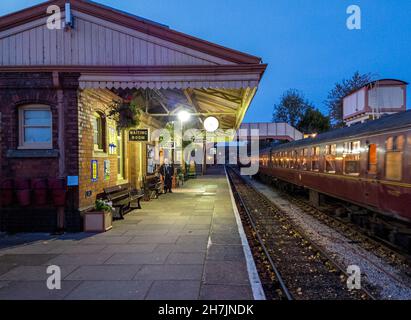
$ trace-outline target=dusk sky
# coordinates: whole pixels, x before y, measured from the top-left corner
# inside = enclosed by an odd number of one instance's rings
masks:
[[[259,88],[258,92],[246,116],[245,121],[262,122],[271,121],[273,106],[285,90],[292,88],[300,89],[311,102],[326,113],[323,102],[334,83],[350,76],[357,70],[363,73],[371,72],[378,78],[396,78],[411,82],[411,0],[216,0],[116,0],[97,0],[99,2],[167,25],[171,28],[218,44],[261,57],[269,66]],[[347,8],[351,4],[360,5],[362,12],[362,29],[350,31],[346,28]],[[44,1],[16,0],[2,0],[0,4],[0,15],[10,13]],[[410,87],[407,96],[411,97]],[[406,105],[411,106],[410,99]]]

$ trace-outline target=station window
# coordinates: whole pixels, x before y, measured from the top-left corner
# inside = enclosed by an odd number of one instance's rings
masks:
[[[402,180],[402,160],[404,145],[404,136],[394,136],[387,139],[386,144],[386,179],[400,181]]]
[[[344,143],[344,151],[343,156],[344,160],[343,164],[344,170],[344,174],[349,175],[359,175],[360,173],[360,141],[355,141],[353,142],[348,142]]]
[[[312,147],[311,152],[311,170],[314,171],[319,171],[320,167],[319,157],[320,155],[320,147]]]
[[[19,108],[19,148],[24,149],[52,149],[52,114],[49,106],[41,105],[27,105]]]
[[[336,173],[336,144],[331,144],[333,145],[326,145],[325,152],[325,171],[328,173]]]
[[[375,144],[370,144],[368,150],[368,173],[371,174],[377,174],[377,145]]]
[[[97,113],[94,113],[93,122],[93,132],[94,150],[96,151],[100,151],[104,152],[105,150],[105,142],[104,144],[105,136],[105,117],[100,113],[95,112]]]

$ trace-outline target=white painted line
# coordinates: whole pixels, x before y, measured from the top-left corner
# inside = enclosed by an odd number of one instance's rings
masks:
[[[246,260],[249,279],[253,292],[253,296],[255,300],[266,300],[265,294],[257,271],[251,250],[249,246],[247,238],[244,231],[242,223],[236,204],[234,197],[229,180],[227,174],[226,167],[225,169],[226,179],[228,184],[232,205],[238,228],[239,233],[241,238],[242,245]]]

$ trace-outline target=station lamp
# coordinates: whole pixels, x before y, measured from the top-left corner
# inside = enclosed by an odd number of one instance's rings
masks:
[[[183,110],[178,113],[178,117],[181,122],[185,122],[189,120],[191,116],[189,112],[185,110]]]
[[[211,117],[207,117],[204,121],[204,129],[208,132],[215,132],[219,127],[219,122],[217,118],[210,116]]]

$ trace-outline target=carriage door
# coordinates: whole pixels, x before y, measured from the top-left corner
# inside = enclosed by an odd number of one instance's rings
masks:
[[[373,143],[368,144],[367,163],[367,178],[364,183],[365,197],[365,201],[375,206],[379,205],[378,204],[378,185],[377,181],[378,177],[378,148],[377,144]]]

